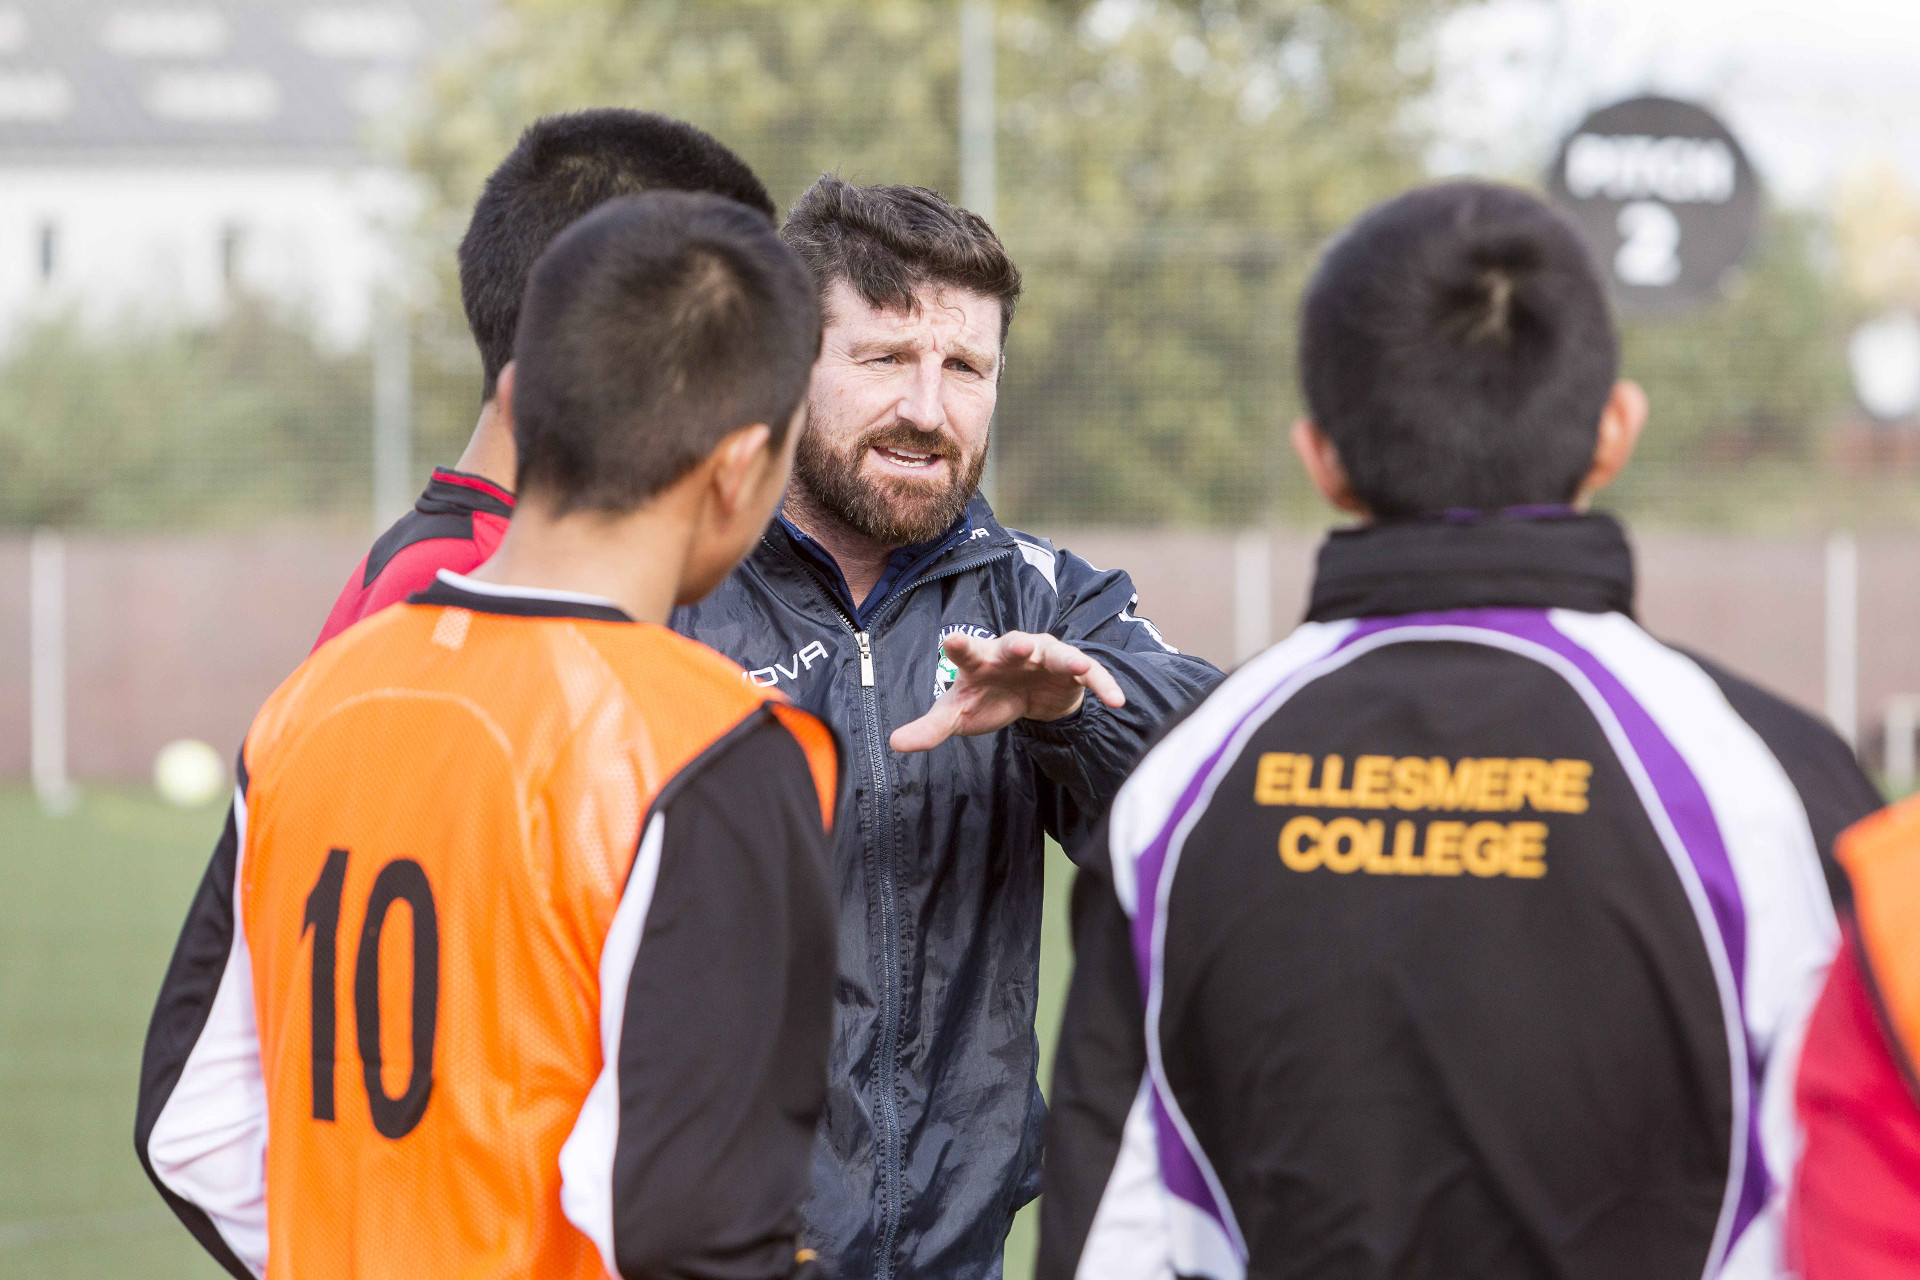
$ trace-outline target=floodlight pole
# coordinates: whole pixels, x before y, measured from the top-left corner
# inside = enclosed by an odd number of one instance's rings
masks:
[[[35,529],[29,543],[29,597],[30,775],[37,798],[45,812],[58,815],[71,811],[77,797],[67,772],[66,563],[64,540],[56,530]]]
[[[1849,746],[1858,748],[1858,618],[1859,596],[1857,543],[1852,533],[1844,530],[1830,533],[1826,546],[1825,601],[1825,701],[1828,720]]]
[[[1886,707],[1884,726],[1884,762],[1887,787],[1895,798],[1903,797],[1915,790],[1916,780],[1915,735],[1920,723],[1920,696],[1909,694],[1896,694],[1889,698]]]
[[[1235,664],[1243,663],[1263,652],[1271,644],[1272,592],[1272,536],[1265,527],[1243,530],[1236,539],[1234,549],[1234,593]]]
[[[995,217],[996,167],[994,0],[964,0],[960,7],[960,164],[961,204],[991,223]]]
[[[377,305],[372,348],[373,416],[373,490],[372,515],[376,536],[408,510],[413,501],[411,439],[412,398],[409,324],[402,304],[394,298]]]
[[[996,177],[995,134],[995,60],[994,37],[995,7],[993,0],[963,0],[960,5],[959,136],[960,204],[992,224],[995,217]],[[991,503],[998,497],[996,451],[990,445],[980,488]]]

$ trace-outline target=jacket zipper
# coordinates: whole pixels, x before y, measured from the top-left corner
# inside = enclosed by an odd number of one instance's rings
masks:
[[[876,1093],[880,1123],[878,1150],[882,1200],[881,1239],[876,1259],[875,1280],[891,1280],[892,1252],[901,1212],[904,1166],[897,1090],[901,1009],[900,974],[902,945],[896,877],[895,816],[892,811],[891,782],[884,755],[870,634],[865,630],[854,630],[854,638],[859,651],[863,729],[874,792],[874,829],[879,838],[879,902],[882,928],[880,1073]]]
[[[880,906],[885,961],[881,971],[880,1068],[876,1097],[880,1122],[876,1145],[883,1200],[880,1237],[875,1260],[874,1280],[892,1280],[892,1263],[901,1214],[901,1184],[904,1178],[898,1098],[901,946],[891,790],[881,737],[871,633],[841,606],[830,583],[798,557],[787,555],[820,585],[838,620],[855,641],[859,657],[864,738],[874,793],[875,830],[882,835]],[[919,577],[896,590],[873,612],[874,622],[883,621],[891,608],[918,587],[1010,557],[1013,551],[1003,548],[997,553]]]
[[[880,1239],[875,1258],[875,1280],[892,1280],[892,1251],[900,1216],[900,1184],[904,1175],[897,1090],[900,1011],[899,975],[901,964],[891,787],[880,734],[876,677],[871,636],[839,603],[831,586],[812,567],[800,561],[800,567],[818,583],[841,625],[854,638],[859,656],[863,737],[874,794],[874,829],[880,839],[878,895],[881,919],[883,959],[880,969],[880,1069],[875,1091],[877,1107],[876,1160],[882,1205]]]

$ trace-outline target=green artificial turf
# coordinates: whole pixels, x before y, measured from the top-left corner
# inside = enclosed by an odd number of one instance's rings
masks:
[[[53,1280],[135,1276],[145,1280],[219,1280],[223,1275],[164,1208],[134,1158],[131,1137],[140,1052],[147,1020],[180,922],[225,818],[223,806],[177,810],[140,791],[89,790],[73,814],[45,816],[29,792],[0,788],[0,1276]],[[1049,843],[1039,1020],[1043,1085],[1048,1082],[1069,959],[1065,900],[1073,869],[1058,849]],[[1007,1244],[1007,1280],[1031,1276],[1037,1229],[1036,1205],[1018,1217]]]
[[[1043,1089],[1050,1090],[1054,1044],[1059,1028],[1071,963],[1068,896],[1074,873],[1073,865],[1057,845],[1047,841],[1046,887],[1037,1022],[1040,1045],[1040,1079]],[[1007,1242],[1004,1270],[1005,1280],[1030,1280],[1037,1247],[1038,1201],[1018,1213]]]
[[[180,811],[133,791],[89,791],[66,817],[45,816],[29,792],[0,788],[0,1277],[140,1277],[144,1280],[224,1277],[164,1207],[134,1158],[131,1135],[141,1047],[147,1020],[180,922],[225,818],[222,806]]]

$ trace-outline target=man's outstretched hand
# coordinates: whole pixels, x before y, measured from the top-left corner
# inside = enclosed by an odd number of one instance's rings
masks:
[[[889,742],[897,752],[928,751],[955,734],[970,736],[992,732],[1022,718],[1047,722],[1076,712],[1089,691],[1112,709],[1125,706],[1125,696],[1109,672],[1099,663],[1057,637],[1015,631],[996,638],[981,639],[958,633],[944,638],[941,648],[958,671],[958,679],[924,716],[895,730]]]

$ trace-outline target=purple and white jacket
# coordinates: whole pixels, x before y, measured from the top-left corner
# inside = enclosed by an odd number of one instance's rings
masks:
[[[1334,534],[1323,551],[1307,624],[1232,676],[1149,753],[1114,803],[1107,864],[1091,868],[1075,889],[1076,967],[1053,1088],[1039,1273],[1050,1280],[1169,1277],[1768,1276],[1780,1273],[1778,1205],[1797,1152],[1790,1092],[1800,1034],[1837,941],[1832,837],[1880,801],[1845,745],[1809,715],[1649,635],[1632,620],[1632,554],[1607,516],[1526,517],[1388,524]]]

